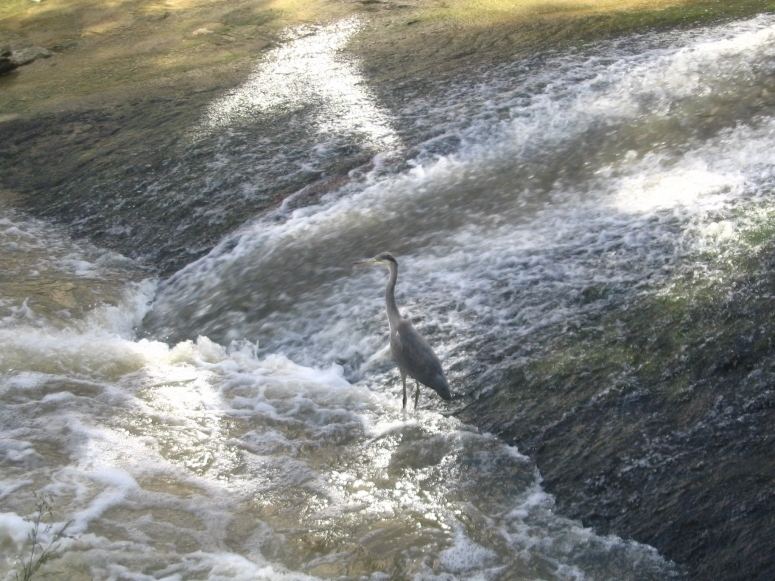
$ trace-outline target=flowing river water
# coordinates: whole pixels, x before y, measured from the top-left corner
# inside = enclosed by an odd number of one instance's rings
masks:
[[[82,205],[81,232],[108,227],[117,216],[137,215],[137,229],[118,232],[137,247],[123,255],[70,237],[69,231],[0,204],[0,373],[0,518],[1,574],[11,571],[29,530],[37,491],[52,496],[54,522],[71,522],[60,555],[41,572],[55,579],[679,579],[685,571],[651,546],[585,527],[556,508],[535,462],[515,448],[457,418],[455,412],[476,398],[501,390],[502,371],[521,366],[536,349],[609,310],[668,291],[685,273],[710,282],[722,279],[747,247],[742,234],[771,217],[775,142],[775,17],[762,17],[676,33],[651,33],[495,67],[425,90],[405,91],[398,106],[368,87],[344,46],[362,25],[357,19],[291,31],[285,44],[265,55],[245,83],[213,99],[184,135],[171,163],[144,177],[128,207],[108,183],[95,206]],[[352,270],[353,261],[390,249],[400,260],[398,304],[428,338],[444,363],[456,401],[447,405],[425,391],[418,411],[401,412],[398,376],[388,359],[382,298],[385,272]],[[253,217],[244,203],[289,175],[322,172],[343,155],[371,160],[312,197],[307,188]],[[180,228],[151,235],[142,223],[162,198],[179,207]],[[185,246],[207,223],[224,231],[207,254],[187,262]],[[160,245],[183,266],[163,278],[147,265]],[[276,122],[274,134],[249,135]]]

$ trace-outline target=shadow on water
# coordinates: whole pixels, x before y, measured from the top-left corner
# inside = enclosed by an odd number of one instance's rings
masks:
[[[170,274],[203,254],[239,225],[307,186],[306,196],[297,196],[297,202],[309,203],[328,188],[328,183],[346,180],[349,170],[367,164],[378,150],[376,140],[392,136],[387,116],[362,82],[357,65],[341,49],[360,25],[356,18],[328,27],[306,26],[288,33],[288,41],[264,53],[243,82],[226,91],[201,91],[181,96],[139,99],[116,107],[43,115],[31,118],[12,118],[2,123],[5,138],[0,145],[0,159],[6,160],[9,170],[0,177],[0,187],[19,193],[20,205],[34,215],[69,224],[76,236],[88,236],[95,242],[156,266],[162,274]],[[351,111],[362,111],[360,118]]]
[[[304,143],[306,135],[302,126],[287,131],[278,137],[277,125],[293,127],[299,119],[275,119],[263,126],[259,123],[226,137],[212,136],[190,144],[186,130],[198,117],[191,112],[204,109],[209,100],[200,95],[183,101],[164,98],[113,109],[48,115],[32,120],[13,120],[2,124],[7,137],[0,146],[0,155],[9,169],[0,179],[2,187],[18,193],[19,205],[34,215],[69,225],[75,236],[87,236],[94,242],[156,266],[161,273],[170,273],[207,252],[216,242],[248,218],[276,205],[284,196],[330,175],[339,175],[367,161],[370,156],[345,144],[331,145],[331,158],[315,167],[304,167],[309,159],[304,147],[287,151],[286,142]]]

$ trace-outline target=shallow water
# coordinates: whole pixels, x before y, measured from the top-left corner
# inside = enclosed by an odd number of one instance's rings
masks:
[[[681,33],[645,35],[485,71],[446,85],[435,96],[408,94],[400,111],[379,103],[341,47],[358,22],[305,30],[260,63],[247,83],[219,97],[185,136],[194,150],[217,135],[217,159],[230,168],[250,166],[257,156],[228,148],[235,132],[249,133],[252,119],[277,115],[267,103],[292,103],[288,135],[305,125],[322,161],[337,153],[323,144],[347,141],[378,157],[312,205],[287,204],[246,221],[204,256],[165,279],[156,279],[141,263],[69,238],[66,232],[0,207],[0,302],[1,440],[0,519],[1,573],[8,573],[29,529],[36,490],[52,495],[56,522],[71,521],[61,557],[45,567],[50,578],[149,579],[415,578],[420,579],[666,579],[682,572],[650,546],[600,534],[557,512],[534,463],[516,449],[450,416],[449,408],[424,391],[419,412],[401,412],[397,377],[387,360],[381,271],[351,271],[352,261],[388,248],[400,258],[399,304],[434,345],[461,401],[497,388],[497,369],[514,365],[543,343],[600,312],[648,294],[666,292],[676,277],[689,271],[712,281],[743,244],[740,232],[771,210],[774,84],[775,18],[761,18]],[[316,91],[320,104],[291,100],[299,87],[278,81],[310,64],[343,74],[346,83]],[[340,113],[355,105],[372,107],[374,126]],[[160,181],[187,173],[184,161]],[[182,215],[194,230],[200,211]],[[306,84],[328,79],[317,71]],[[220,195],[250,192],[239,186]]]

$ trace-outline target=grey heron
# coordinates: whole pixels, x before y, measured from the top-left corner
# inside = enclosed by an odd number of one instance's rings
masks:
[[[390,253],[384,252],[372,258],[357,262],[356,266],[381,264],[389,269],[389,277],[385,293],[386,308],[390,331],[390,346],[393,359],[400,371],[403,389],[403,406],[405,410],[407,401],[406,378],[407,374],[416,380],[415,401],[415,410],[418,404],[421,383],[434,390],[443,400],[450,400],[451,396],[448,385],[439,360],[428,343],[414,328],[410,321],[402,317],[397,307],[395,299],[395,289],[398,272],[398,263]]]

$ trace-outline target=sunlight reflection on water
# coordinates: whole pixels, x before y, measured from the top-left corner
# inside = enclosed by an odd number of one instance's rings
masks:
[[[390,115],[377,102],[375,97],[367,87],[355,61],[341,52],[347,43],[362,27],[359,19],[351,18],[326,26],[303,26],[291,32],[293,39],[269,52],[244,83],[209,105],[199,129],[200,134],[243,123],[258,115],[282,112],[294,112],[309,108],[313,110],[311,122],[319,133],[354,135],[381,149],[391,149],[399,146],[399,138],[391,124]]]

